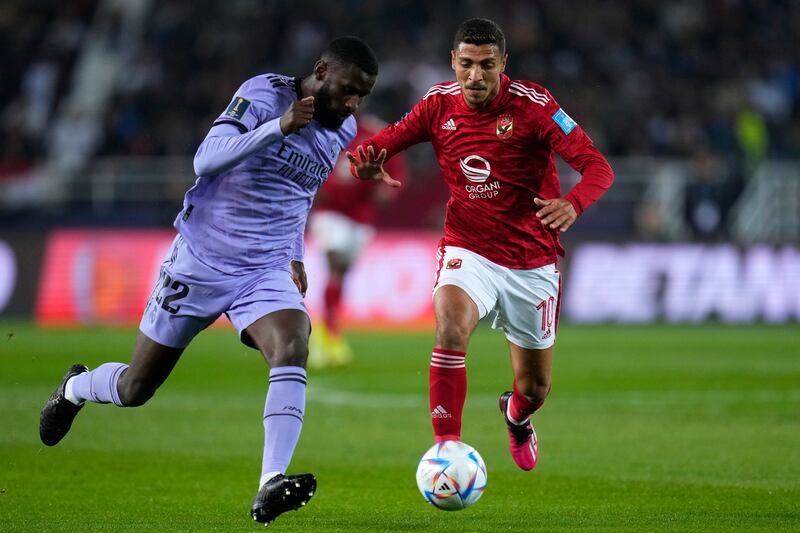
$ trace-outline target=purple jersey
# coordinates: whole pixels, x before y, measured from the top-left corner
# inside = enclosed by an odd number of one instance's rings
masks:
[[[240,87],[226,111],[215,121],[214,125],[227,124],[235,126],[242,134],[255,133],[259,138],[260,148],[231,168],[215,174],[200,174],[195,184],[185,195],[183,209],[175,220],[175,226],[197,259],[217,270],[230,274],[239,274],[266,268],[288,268],[290,261],[303,259],[303,236],[307,218],[314,196],[333,168],[342,149],[350,144],[356,133],[356,120],[350,116],[337,131],[324,128],[316,121],[289,136],[283,136],[279,126],[280,118],[292,103],[300,98],[300,79],[273,74],[264,74],[250,79]]]

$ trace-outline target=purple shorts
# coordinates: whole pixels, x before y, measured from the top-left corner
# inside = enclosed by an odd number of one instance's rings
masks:
[[[243,334],[245,329],[261,317],[279,310],[294,309],[307,312],[302,296],[293,281],[288,265],[286,269],[262,270],[243,275],[229,275],[209,267],[197,259],[178,234],[175,239],[160,270],[159,278],[148,301],[139,328],[146,336],[163,345],[176,348],[185,348],[197,334],[217,320],[221,314],[225,313],[238,332],[244,343],[253,346]]]

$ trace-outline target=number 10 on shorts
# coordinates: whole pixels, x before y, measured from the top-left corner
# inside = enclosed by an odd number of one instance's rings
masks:
[[[541,324],[542,338],[543,340],[549,338],[552,333],[552,327],[555,319],[556,307],[556,301],[554,296],[550,296],[549,298],[541,301],[535,308],[541,313]]]

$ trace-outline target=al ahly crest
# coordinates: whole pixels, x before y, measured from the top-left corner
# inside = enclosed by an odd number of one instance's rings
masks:
[[[496,129],[496,133],[499,138],[504,140],[510,138],[513,133],[513,115],[503,114],[505,115],[499,115],[497,119]]]

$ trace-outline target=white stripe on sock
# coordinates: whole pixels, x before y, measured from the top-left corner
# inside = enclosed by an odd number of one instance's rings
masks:
[[[513,401],[513,395],[509,400],[507,404],[507,408],[506,415],[509,421],[514,424],[517,425],[524,425],[530,419],[528,418],[520,422],[513,418],[510,413],[511,402]]]

